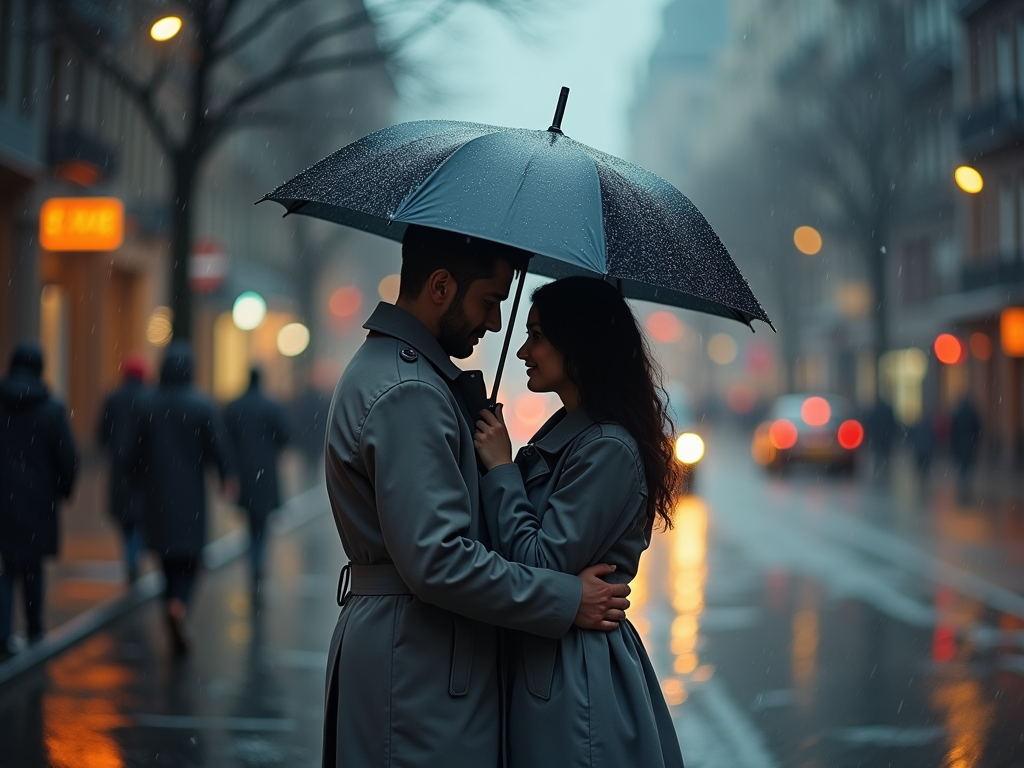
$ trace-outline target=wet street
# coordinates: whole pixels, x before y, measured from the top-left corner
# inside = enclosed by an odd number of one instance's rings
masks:
[[[781,478],[769,477],[751,463],[742,436],[712,435],[697,481],[697,494],[680,502],[673,531],[658,535],[634,584],[632,619],[643,634],[672,706],[688,766],[774,766],[945,766],[965,768],[1024,765],[1024,533],[1011,492],[987,498],[982,487],[968,505],[958,505],[940,467],[925,490],[897,464],[888,483],[798,471]],[[204,575],[192,620],[195,651],[186,661],[172,662],[158,602],[151,602],[53,660],[0,688],[0,766],[318,766],[325,652],[337,613],[333,592],[343,557],[322,491],[312,491],[291,505],[319,515],[274,537],[272,579],[257,607],[250,600],[244,559]]]

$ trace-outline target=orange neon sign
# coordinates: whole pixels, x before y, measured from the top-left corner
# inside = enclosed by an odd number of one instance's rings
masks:
[[[1003,352],[1007,357],[1024,357],[1024,308],[1018,307],[1008,307],[1002,310],[1000,321],[1000,339]]]
[[[44,203],[40,212],[40,243],[46,249],[52,251],[105,251],[117,249],[122,244],[124,237],[124,208],[120,199],[107,197],[78,197],[74,198],[51,198]]]

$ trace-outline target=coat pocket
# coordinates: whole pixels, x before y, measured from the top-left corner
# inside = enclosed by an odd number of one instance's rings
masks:
[[[454,615],[452,619],[453,625],[453,639],[452,648],[449,691],[452,696],[460,697],[466,695],[469,689],[474,651],[474,629],[473,622],[465,617]]]
[[[550,700],[554,667],[557,655],[559,641],[534,635],[525,635],[523,643],[523,662],[526,685],[531,694],[541,699]]]

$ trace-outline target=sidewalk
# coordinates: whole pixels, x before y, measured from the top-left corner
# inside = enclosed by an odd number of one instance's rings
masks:
[[[129,607],[126,602],[147,600],[162,581],[159,576],[159,564],[151,553],[146,553],[141,561],[140,578],[134,591],[128,583],[122,555],[121,535],[118,525],[108,513],[107,466],[100,455],[92,454],[83,457],[74,495],[60,510],[61,544],[59,556],[45,561],[45,599],[44,626],[48,636],[60,636],[63,630],[102,606],[113,606],[119,603],[121,612]],[[206,559],[232,557],[239,546],[244,547],[245,518],[243,512],[223,499],[217,492],[218,484],[211,481],[210,488],[207,541],[216,545],[207,547]],[[287,450],[281,460],[282,494],[285,499],[292,498],[302,490],[305,469],[299,454]],[[15,589],[12,647],[23,644],[25,635],[24,616],[19,590]],[[4,668],[17,662],[20,654],[0,666],[0,683],[5,679]]]

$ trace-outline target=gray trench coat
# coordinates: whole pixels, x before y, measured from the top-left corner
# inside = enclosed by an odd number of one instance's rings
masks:
[[[396,572],[410,594],[349,594],[332,638],[327,671],[323,765],[350,768],[494,768],[500,761],[501,705],[497,626],[508,627],[551,638],[562,637],[573,623],[583,590],[576,576],[509,563],[487,549],[486,525],[479,507],[479,476],[469,420],[474,393],[483,394],[481,373],[459,371],[420,321],[396,306],[381,303],[364,326],[371,332],[338,383],[328,421],[326,472],[329,497],[343,545],[354,568],[378,565]]]
[[[596,423],[581,406],[567,414],[563,409],[549,420],[512,464],[497,467],[481,479],[484,512],[497,550],[510,560],[571,573],[600,562],[618,566],[611,580],[628,581],[635,576],[641,554],[650,543],[651,527],[647,517],[647,491],[639,448],[627,430],[614,423]],[[620,768],[627,765],[648,768],[682,768],[683,763],[676,734],[653,667],[634,627],[625,620],[615,632],[588,632],[573,627],[560,640],[519,633],[510,640],[509,748],[512,768]]]

